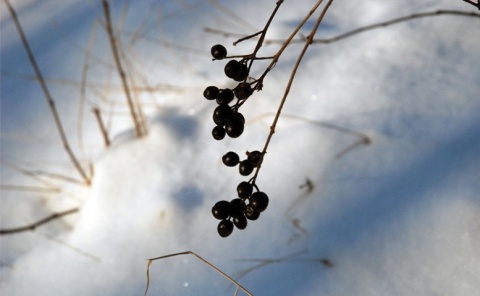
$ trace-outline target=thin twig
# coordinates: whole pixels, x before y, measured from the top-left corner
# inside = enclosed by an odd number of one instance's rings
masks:
[[[261,89],[262,88],[263,80],[265,77],[278,61],[283,52],[288,46],[298,32],[308,20],[311,16],[321,4],[324,0],[319,0],[305,17],[290,35],[286,40],[281,47],[274,56],[270,64],[266,69],[264,72],[256,82],[257,83],[256,87],[257,89]]]
[[[477,3],[474,2],[469,0],[463,0],[463,1],[472,5],[478,8],[479,11],[480,9],[480,0],[477,0]]]
[[[437,10],[421,13],[417,13],[406,16],[399,17],[394,19],[365,26],[352,30],[330,38],[320,39],[314,39],[312,43],[321,44],[327,44],[336,42],[353,36],[367,31],[385,27],[420,18],[451,15],[480,18],[480,13],[462,11],[458,10]],[[205,31],[209,33],[222,35],[225,37],[230,37],[241,38],[245,34],[234,33],[212,28],[205,28]],[[287,40],[281,39],[264,39],[264,45],[283,43]],[[305,38],[291,40],[291,43],[301,43],[305,42]],[[477,5],[473,3],[473,5]]]
[[[46,83],[40,70],[37,64],[34,56],[19,20],[15,10],[8,0],[4,0],[11,15],[17,29],[23,45],[27,53],[30,62],[35,72],[51,111],[58,131],[60,135],[64,148],[66,151],[75,167],[80,174],[86,185],[90,185],[91,181],[75,156],[69,144],[60,119],[59,115],[55,106],[55,103],[47,87]]]
[[[126,74],[121,63],[119,54],[117,46],[117,41],[115,37],[113,32],[111,19],[110,14],[109,5],[107,0],[102,0],[103,8],[104,13],[106,21],[106,28],[115,62],[117,69],[119,75],[121,80],[124,92],[126,96],[130,111],[134,124],[137,138],[145,135],[143,131],[137,115],[135,109],[134,103],[127,83]]]
[[[34,231],[36,228],[53,220],[61,218],[61,217],[75,213],[79,211],[79,208],[74,208],[72,209],[57,213],[55,213],[51,215],[32,224],[26,226],[13,228],[0,229],[0,235],[4,235],[11,234],[28,231]]]
[[[108,135],[108,133],[101,117],[100,110],[97,108],[93,108],[93,110],[92,110],[94,114],[102,134],[102,136],[104,140],[105,146],[108,147],[110,146],[110,141]]]
[[[331,38],[321,39],[314,39],[312,43],[319,44],[327,44],[339,41],[361,33],[372,30],[385,27],[419,18],[431,17],[445,15],[451,15],[480,18],[480,13],[469,12],[454,10],[437,10],[432,12],[417,13],[392,19],[387,21],[376,23],[358,28],[339,35],[335,36]],[[282,42],[282,40],[266,40],[265,44]],[[299,39],[297,40],[293,40],[292,43],[303,43],[304,40]]]
[[[80,96],[79,109],[77,123],[77,133],[78,137],[79,147],[84,159],[86,159],[86,155],[85,150],[83,134],[83,118],[86,101],[86,94],[88,83],[88,74],[91,56],[97,29],[98,25],[97,19],[94,23],[89,39],[88,45],[85,51],[85,56],[82,71],[80,85]],[[90,175],[93,175],[93,170],[90,170]]]
[[[308,48],[311,44],[317,30],[323,18],[330,6],[333,0],[329,0],[328,2],[322,11],[306,41],[304,46],[298,58],[292,71],[287,85],[283,96],[274,119],[270,128],[270,132],[267,138],[266,142],[262,151],[262,157],[258,164],[254,175],[252,178],[252,183],[255,184],[256,179],[261,168],[262,161],[264,156],[266,152],[272,137],[275,132],[276,125],[279,119],[282,110],[287,98],[298,68]],[[324,0],[320,0],[316,5],[320,5]]]
[[[60,193],[62,189],[56,188],[47,188],[36,186],[13,185],[6,184],[0,184],[0,188],[1,190],[12,191],[24,191],[40,193]]]
[[[207,265],[228,280],[234,284],[238,288],[245,292],[245,293],[250,296],[254,296],[252,294],[241,285],[229,276],[223,272],[218,268],[200,256],[195,253],[191,251],[185,251],[187,252],[183,252],[171,254],[159,257],[148,259],[147,270],[146,274],[147,278],[147,283],[145,292],[144,296],[146,296],[148,292],[149,284],[149,270],[150,266],[153,261],[167,258],[182,255],[192,255]]]

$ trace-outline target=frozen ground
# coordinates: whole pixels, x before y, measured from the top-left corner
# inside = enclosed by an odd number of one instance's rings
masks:
[[[221,155],[230,150],[239,152],[262,149],[289,74],[302,45],[292,45],[266,79],[263,91],[255,94],[242,108],[247,121],[245,132],[239,139],[216,142],[211,136],[213,105],[201,96],[206,85],[232,86],[222,72],[224,62],[212,62],[208,52],[213,44],[223,43],[231,53],[248,53],[256,43],[249,41],[236,47],[230,46],[235,38],[205,32],[205,26],[248,35],[262,28],[274,6],[274,1],[187,1],[116,1],[111,11],[117,29],[123,32],[121,39],[135,95],[142,100],[150,129],[147,137],[136,139],[103,27],[103,15],[99,1],[13,1],[39,63],[55,99],[72,146],[85,167],[90,161],[95,173],[90,188],[44,174],[48,172],[79,178],[64,152],[47,105],[39,88],[4,3],[1,10],[1,229],[30,224],[54,213],[78,207],[80,211],[29,232],[1,236],[0,295],[144,295],[147,258],[190,250],[196,252],[234,278],[255,295],[449,295],[476,296],[480,288],[480,124],[479,76],[480,18],[444,15],[419,19],[367,32],[327,45],[313,45],[300,68],[256,183],[270,196],[270,205],[260,218],[227,238],[219,238],[210,209],[217,200],[234,198],[236,185],[246,178],[221,163]],[[452,9],[475,12],[474,8],[461,1],[384,1],[370,0],[359,3],[334,2],[318,33],[319,38],[330,37],[361,26],[419,12]],[[234,295],[234,286],[192,256],[181,256],[152,263],[149,295]],[[281,7],[267,38],[285,38],[313,5],[287,1]],[[100,108],[113,143],[106,149],[91,109]],[[333,127],[347,128],[369,138],[371,142],[341,153],[362,139]],[[88,63],[86,94],[81,91],[82,71]],[[277,44],[262,48],[265,55],[276,53]],[[253,76],[260,74],[265,63],[254,63]],[[314,185],[310,190],[304,185],[308,179]]]

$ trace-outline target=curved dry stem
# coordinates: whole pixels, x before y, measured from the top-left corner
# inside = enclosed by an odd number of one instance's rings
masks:
[[[461,11],[457,10],[437,10],[433,11],[421,13],[417,13],[392,19],[387,21],[376,23],[358,28],[339,35],[335,36],[331,38],[321,39],[314,39],[312,43],[319,44],[327,44],[336,42],[353,36],[364,32],[380,28],[382,28],[416,19],[428,17],[432,17],[446,15],[450,15],[470,17],[480,18],[480,14],[478,13]],[[279,43],[284,42],[284,40],[265,40],[264,44],[268,44]],[[292,43],[302,43],[306,40],[299,39],[297,40],[293,40]]]
[[[79,208],[75,208],[61,212],[55,213],[49,216],[29,225],[25,226],[12,228],[0,229],[0,235],[4,235],[11,234],[28,231],[34,231],[36,228],[53,220],[61,218],[61,217],[75,213],[79,211]]]
[[[238,289],[240,289],[250,296],[254,296],[253,295],[241,285],[229,276],[223,272],[218,268],[200,256],[195,253],[191,251],[185,251],[187,252],[183,252],[166,255],[154,258],[148,259],[147,269],[146,273],[147,279],[146,289],[144,295],[145,296],[147,295],[149,287],[149,270],[150,266],[153,261],[181,255],[192,255],[207,265],[235,285],[236,285],[236,289],[235,294],[236,295],[238,291]]]
[[[70,146],[61,122],[60,117],[57,110],[55,106],[55,102],[49,91],[45,81],[38,65],[36,61],[25,34],[19,20],[15,10],[8,0],[4,0],[5,3],[11,15],[22,42],[23,46],[25,49],[30,62],[35,72],[37,78],[40,84],[54,119],[55,123],[63,144],[64,148],[73,164],[81,176],[86,185],[90,185],[91,181],[90,177],[86,173],[80,164],[73,152]]]
[[[308,37],[291,73],[290,77],[283,96],[274,119],[270,128],[270,132],[267,138],[266,142],[262,151],[262,157],[258,164],[254,175],[252,179],[252,183],[255,183],[257,177],[262,165],[263,158],[268,148],[270,142],[273,135],[282,110],[287,98],[297,71],[300,64],[308,48],[311,44],[317,30],[324,16],[328,10],[333,0],[330,0],[326,5],[322,11]],[[324,0],[320,0],[317,4],[316,7],[321,4]],[[293,38],[294,34],[290,37]]]

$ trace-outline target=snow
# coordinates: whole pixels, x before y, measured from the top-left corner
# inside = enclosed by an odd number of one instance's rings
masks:
[[[235,38],[206,33],[204,27],[249,34],[262,27],[274,5],[273,1],[162,1],[114,2],[111,17],[118,22],[126,11],[122,39],[132,81],[137,86],[162,86],[161,90],[134,90],[135,97],[142,100],[149,127],[148,136],[136,138],[104,30],[97,23],[103,16],[99,3],[45,1],[37,10],[27,1],[13,2],[54,96],[72,147],[86,169],[91,161],[94,175],[90,188],[37,173],[41,170],[79,179],[63,149],[38,83],[22,76],[33,74],[8,14],[1,12],[2,59],[1,112],[1,229],[27,225],[56,212],[78,207],[79,212],[38,227],[35,231],[1,236],[0,285],[1,295],[144,295],[148,258],[192,250],[235,279],[255,295],[477,295],[480,288],[480,138],[478,69],[480,18],[445,15],[411,21],[363,33],[329,45],[313,45],[301,65],[256,182],[270,197],[270,205],[257,221],[250,221],[246,230],[235,230],[229,238],[219,238],[211,208],[216,201],[235,198],[237,184],[247,179],[221,163],[221,156],[229,151],[261,150],[301,45],[291,45],[264,82],[264,91],[254,94],[241,109],[247,120],[245,132],[240,138],[216,141],[211,137],[213,104],[200,95],[207,85],[234,86],[222,73],[223,61],[212,62],[208,51],[213,44],[223,43],[231,53],[245,53],[254,48],[252,40],[233,48]],[[235,286],[193,256],[186,255],[154,261],[150,269],[149,295],[234,295]],[[461,1],[395,2],[368,0],[354,6],[344,2],[334,2],[317,37],[330,37],[357,27],[413,13],[443,9],[475,10]],[[313,4],[284,1],[267,38],[285,38]],[[81,77],[91,33],[95,31],[84,114],[79,116]],[[89,109],[100,107],[113,144],[105,149],[97,124]],[[8,190],[7,185],[36,186],[60,191],[48,192]],[[260,74],[266,63],[257,62],[252,69],[254,76]],[[278,45],[270,45],[261,50],[264,55],[274,54]],[[307,23],[306,36],[313,23]]]

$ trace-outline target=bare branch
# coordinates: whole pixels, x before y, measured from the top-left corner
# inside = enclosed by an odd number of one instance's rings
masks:
[[[314,39],[312,43],[321,44],[327,44],[339,41],[361,33],[372,30],[386,27],[415,19],[445,15],[451,15],[480,18],[480,14],[479,13],[459,11],[457,10],[437,10],[432,12],[417,13],[406,16],[399,17],[394,19],[382,22],[376,23],[358,28],[336,36],[331,38],[323,39]],[[266,40],[265,44],[272,43],[282,42],[281,40]],[[300,39],[292,41],[294,43],[301,43],[305,41]]]
[[[333,0],[329,0],[326,5],[317,19],[315,24],[309,35],[301,52],[298,57],[294,67],[292,71],[287,85],[285,89],[284,94],[281,101],[274,119],[270,128],[270,132],[265,143],[264,147],[262,151],[262,157],[258,164],[254,175],[252,178],[252,183],[255,184],[256,179],[261,168],[263,157],[267,151],[267,149],[275,131],[276,125],[279,119],[282,110],[287,98],[294,79],[299,66],[308,48],[311,44],[317,30],[324,16],[328,10]],[[317,8],[324,0],[319,0],[316,5]],[[312,12],[307,16],[309,17],[313,12]]]
[[[55,213],[51,215],[32,224],[26,226],[13,228],[1,229],[0,230],[0,235],[4,235],[11,234],[28,231],[33,231],[38,227],[51,221],[77,212],[79,211],[79,208],[74,208],[72,209],[57,213]]]
[[[323,44],[327,44],[339,41],[358,34],[368,31],[389,26],[400,23],[420,18],[440,16],[451,15],[459,16],[480,18],[480,14],[479,13],[456,10],[437,10],[428,12],[411,14],[411,15],[399,17],[394,19],[365,26],[338,35],[331,38],[321,39],[314,39],[312,43]],[[209,33],[222,35],[225,37],[229,37],[242,38],[243,34],[234,33],[211,28],[205,28],[205,31]],[[286,41],[282,39],[265,39],[264,42],[265,45],[281,43]],[[305,42],[305,38],[291,40],[291,43],[301,43]],[[476,6],[477,4],[468,2]]]
[[[480,9],[480,0],[477,0],[477,3],[476,3],[472,1],[467,0],[463,0],[463,1],[472,5],[478,8],[479,11]]]

